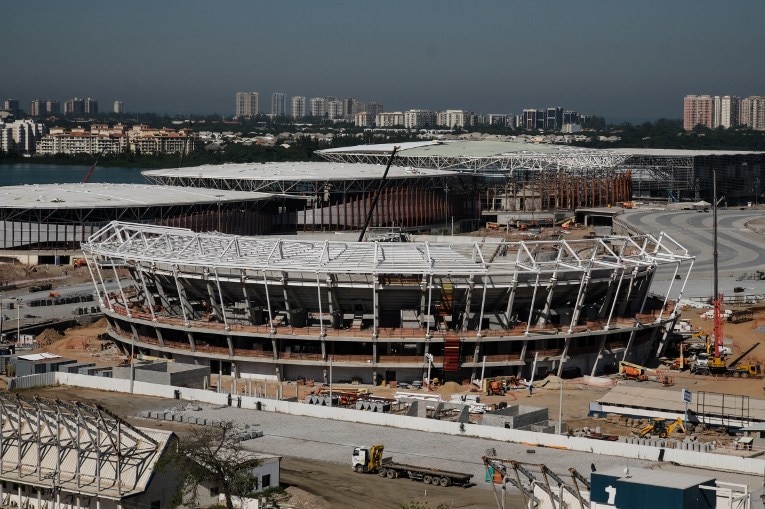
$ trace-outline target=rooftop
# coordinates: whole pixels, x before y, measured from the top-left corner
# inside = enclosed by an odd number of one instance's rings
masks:
[[[113,221],[88,239],[82,248],[95,254],[131,260],[161,260],[168,263],[200,263],[215,267],[244,269],[370,274],[478,274],[514,272],[521,268],[534,271],[585,270],[589,267],[613,269],[623,266],[642,266],[667,263],[677,263],[691,259],[686,250],[667,237],[655,238],[649,235],[637,237],[615,237],[608,239],[594,239],[495,243],[487,242],[460,243],[438,242],[418,242],[396,243],[291,240],[275,237],[246,237],[213,233],[196,233],[186,229],[136,224]],[[558,250],[560,254],[541,261],[532,253],[545,248]]]
[[[134,427],[103,408],[76,402],[67,402],[36,397],[32,399],[25,396],[0,394],[0,407],[2,414],[3,453],[0,459],[0,480],[48,488],[54,483],[63,491],[111,499],[119,499],[144,492],[154,473],[155,465],[173,435],[172,432]],[[35,440],[30,441],[27,436],[35,436]]]
[[[608,151],[573,147],[566,145],[540,144],[512,140],[508,141],[488,140],[456,140],[454,141],[434,141],[391,144],[361,145],[321,150],[317,152],[321,154],[370,153],[391,152],[394,146],[399,146],[399,152],[407,156],[427,156],[450,157],[464,156],[475,157],[496,157],[505,155],[526,154],[549,155],[570,155],[597,152],[604,153]]]
[[[630,468],[627,469],[617,468],[596,472],[600,474],[617,477],[623,482],[664,487],[683,490],[703,484],[714,484],[717,478],[707,475],[694,475],[663,470],[654,470],[643,468]]]
[[[168,177],[202,179],[223,179],[273,181],[279,180],[294,181],[312,181],[379,179],[384,175],[385,165],[354,163],[320,162],[270,162],[266,163],[226,164],[144,171],[143,175],[148,178],[157,177]],[[388,178],[414,178],[426,176],[452,175],[450,172],[432,169],[416,169],[405,167],[391,166]]]
[[[722,156],[746,155],[765,154],[765,152],[759,151],[719,150],[699,150],[677,149],[641,148],[617,148],[608,150],[614,153],[619,154],[641,156],[678,157]]]
[[[240,191],[154,185],[146,184],[70,183],[66,184],[42,184],[0,187],[0,208],[49,209],[142,207],[196,203],[212,203],[263,200],[271,198],[269,194]]]

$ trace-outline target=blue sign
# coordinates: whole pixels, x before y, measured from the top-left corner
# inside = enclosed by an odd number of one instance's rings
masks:
[[[682,397],[684,402],[687,403],[691,403],[692,399],[692,392],[686,389],[682,389]]]

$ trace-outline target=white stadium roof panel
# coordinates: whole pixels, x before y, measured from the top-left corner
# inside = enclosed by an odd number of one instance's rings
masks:
[[[242,180],[273,181],[317,181],[379,179],[384,175],[385,166],[376,164],[325,162],[273,162],[258,164],[227,164],[145,171],[143,175],[148,178],[168,178]],[[415,169],[392,165],[387,178],[409,178],[450,175],[450,172],[433,169]]]
[[[92,208],[143,207],[197,203],[211,203],[237,201],[250,201],[270,199],[269,194],[238,191],[143,184],[70,183],[68,184],[43,184],[0,187],[0,208],[49,209]]]

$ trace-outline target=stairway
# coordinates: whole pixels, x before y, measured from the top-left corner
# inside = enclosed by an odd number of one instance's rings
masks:
[[[455,335],[449,335],[444,338],[443,374],[444,381],[456,380],[460,367],[460,348],[461,344],[459,336]]]

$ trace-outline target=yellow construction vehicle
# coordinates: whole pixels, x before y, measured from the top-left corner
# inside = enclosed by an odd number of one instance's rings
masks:
[[[685,435],[686,431],[682,418],[678,418],[668,424],[666,419],[653,419],[650,423],[639,430],[638,437],[643,438],[649,435],[657,435],[661,438],[666,438],[676,432],[684,433]]]
[[[407,478],[411,480],[419,480],[426,484],[439,485],[445,487],[453,485],[468,486],[473,475],[464,473],[441,470],[436,468],[422,467],[397,463],[388,458],[383,459],[384,445],[374,445],[366,447],[355,447],[353,451],[352,460],[353,469],[359,473],[376,473],[381,477],[385,477],[389,479]]]
[[[371,472],[376,472],[380,467],[382,462],[384,447],[383,445],[374,445],[367,447],[358,447],[354,448],[352,459],[352,465],[355,471],[360,473]]]
[[[678,432],[684,434],[688,433],[687,432],[682,419],[678,417],[675,421],[671,422],[667,427],[667,435],[671,436],[673,433]]]

